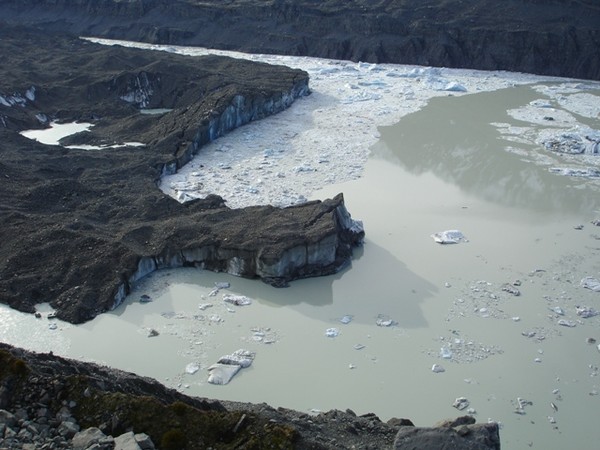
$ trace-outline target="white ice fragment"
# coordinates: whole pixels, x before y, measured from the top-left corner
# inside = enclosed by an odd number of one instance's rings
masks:
[[[432,367],[432,372],[436,373],[440,373],[445,372],[445,370],[442,366],[438,364],[434,364]]]
[[[208,379],[208,383],[213,384],[220,385],[224,385],[230,382],[231,380],[237,373],[242,367],[238,365],[222,364],[217,363],[212,365],[208,369],[209,375]]]
[[[451,350],[450,349],[446,347],[442,347],[440,350],[440,357],[446,359],[451,359],[453,355]]]
[[[519,316],[516,316],[512,317],[512,319],[515,323],[516,322],[520,321],[520,317]]]
[[[348,367],[350,368],[348,369],[355,369],[356,367],[354,364],[350,363]]]
[[[340,320],[340,322],[344,324],[348,324],[352,321],[353,317],[352,315],[344,315]]]
[[[225,355],[220,358],[217,362],[218,364],[222,364],[237,365],[243,368],[249,367],[252,363],[255,357],[255,353],[244,349],[239,349],[229,355]]]
[[[431,235],[435,242],[442,244],[456,244],[462,242],[467,242],[467,240],[461,231],[457,230],[445,230],[447,231],[438,232]]]
[[[215,323],[219,323],[223,321],[223,319],[218,315],[216,314],[214,314],[209,317],[209,321]]]
[[[467,408],[468,407],[470,403],[468,399],[464,397],[459,397],[457,398],[456,398],[452,405],[454,407],[459,410],[463,410]]]
[[[582,307],[577,306],[576,309],[577,315],[583,318],[588,318],[593,317],[600,314],[600,312],[592,308],[584,307],[586,306]]]
[[[453,92],[466,92],[467,90],[464,86],[455,82],[449,82],[444,88],[443,90]]]
[[[198,308],[203,311],[207,309],[208,308],[214,306],[210,303],[202,303],[198,305]]]
[[[253,302],[252,301],[249,297],[241,295],[225,294],[223,296],[223,301],[227,303],[230,303],[236,306],[245,306],[249,305]]]
[[[185,372],[189,374],[195,374],[200,369],[200,365],[197,363],[188,363],[185,368]]]
[[[339,330],[336,328],[328,328],[327,330],[326,328],[325,335],[328,337],[337,337],[339,334]]]
[[[395,321],[394,321],[391,319],[383,317],[379,317],[376,321],[376,325],[382,327],[390,327],[393,325],[395,325]]]
[[[230,287],[230,283],[228,282],[215,282],[214,284],[217,289],[227,289]]]
[[[356,350],[361,350],[365,348],[365,345],[359,343],[357,344],[356,344],[352,347]]]
[[[49,329],[52,330],[56,330],[57,328],[57,324],[55,323],[50,323],[48,326]]]
[[[564,312],[562,308],[558,306],[557,306],[553,308],[552,307],[552,311],[559,315],[563,316],[564,314]]]
[[[541,358],[538,357],[534,359],[535,364],[536,363],[540,363],[542,362]]]
[[[584,277],[581,281],[581,286],[585,288],[589,289],[595,292],[600,292],[600,282],[598,279],[591,277],[587,276],[589,277]]]
[[[35,99],[35,90],[36,90],[34,86],[31,86],[25,93],[26,98],[31,101],[34,101]]]
[[[576,323],[565,319],[559,319],[557,323],[562,326],[569,327],[576,327]]]

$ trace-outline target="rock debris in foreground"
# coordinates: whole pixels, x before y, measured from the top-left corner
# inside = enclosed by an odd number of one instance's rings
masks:
[[[311,415],[283,408],[275,409],[264,404],[252,404],[210,400],[186,396],[151,379],[93,364],[74,361],[47,354],[32,353],[0,343],[0,429],[0,448],[17,449],[50,449],[73,448],[101,450],[117,448],[150,450],[154,448],[198,450],[207,448],[230,449],[238,448],[253,449],[267,448],[336,450],[343,449],[401,450],[406,449],[428,450],[440,448],[478,450],[499,450],[498,424],[475,425],[473,417],[465,416],[445,421],[432,428],[416,428],[410,420],[394,418],[384,423],[374,414],[357,415],[350,410],[342,411],[334,410]]]

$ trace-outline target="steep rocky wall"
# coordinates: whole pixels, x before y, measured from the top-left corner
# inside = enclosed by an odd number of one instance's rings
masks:
[[[278,53],[315,56],[371,62],[384,62],[498,70],[509,70],[579,78],[600,79],[600,62],[597,56],[600,49],[600,4],[593,0],[483,0],[477,1],[445,0],[362,1],[256,0],[207,1],[183,0],[141,0],[124,2],[113,0],[4,0],[0,6],[0,17],[12,23],[33,24],[48,30],[66,30],[79,34],[135,40],[166,44],[196,45],[261,53]]]

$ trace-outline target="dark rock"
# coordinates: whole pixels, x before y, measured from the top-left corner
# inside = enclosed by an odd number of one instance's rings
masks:
[[[98,36],[166,44],[192,45],[250,52],[303,55],[371,62],[381,62],[516,71],[581,78],[600,79],[600,61],[597,57],[600,46],[600,8],[596,0],[502,0],[463,1],[459,0],[347,1],[276,0],[267,2],[254,0],[209,0],[200,2],[191,0],[141,0],[124,2],[116,0],[4,0],[0,5],[0,17],[11,23],[35,25],[49,31],[68,31],[77,35]]]
[[[423,449],[441,449],[480,450],[499,450],[500,446],[499,429],[498,424],[494,423],[488,424],[462,425],[457,428],[445,426],[428,428],[414,427],[401,427],[396,436],[393,446],[394,450]]]
[[[283,209],[268,206],[231,210],[216,196],[181,204],[162,193],[156,185],[162,174],[175,171],[199,152],[203,144],[238,126],[285,109],[299,96],[308,94],[308,74],[298,70],[214,56],[196,58],[98,45],[61,35],[52,36],[3,26],[0,30],[0,54],[9,55],[9,62],[0,66],[0,94],[26,91],[35,86],[35,97],[14,108],[0,104],[0,116],[5,126],[0,126],[0,174],[6,178],[0,185],[3,212],[0,218],[0,301],[20,310],[32,313],[36,303],[50,302],[60,319],[79,324],[118,306],[136,281],[158,268],[192,266],[253,278],[260,278],[275,286],[285,286],[290,280],[334,273],[349,261],[353,247],[361,242],[363,233],[350,218],[341,195],[334,199]],[[114,150],[89,151],[42,145],[19,135],[21,129],[41,126],[36,118],[41,113],[53,120],[70,121],[85,118],[96,124],[90,132],[76,134],[77,142],[89,144],[135,141],[147,142],[146,148],[130,147]],[[134,85],[151,107],[172,107],[172,113],[159,116],[141,115],[136,106],[120,99],[132,91]]]

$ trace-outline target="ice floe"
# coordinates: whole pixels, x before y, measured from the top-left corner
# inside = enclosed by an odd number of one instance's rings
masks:
[[[431,235],[435,242],[442,244],[456,244],[462,242],[467,242],[466,238],[462,232],[458,230],[445,230],[447,231],[437,232]]]

